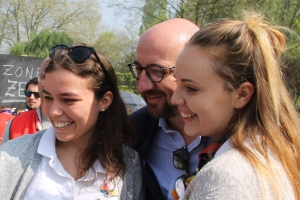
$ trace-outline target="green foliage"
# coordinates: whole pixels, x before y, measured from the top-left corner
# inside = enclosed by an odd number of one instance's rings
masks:
[[[9,50],[9,54],[14,55],[27,55],[25,54],[25,50],[26,42],[25,44],[20,42],[18,43],[17,43]]]
[[[63,44],[70,45],[72,42],[72,40],[66,33],[62,32],[51,32],[47,30],[42,30],[41,32],[34,37],[33,38],[31,42],[23,43],[19,43],[11,48],[9,52],[10,54],[17,55],[25,55],[35,57],[39,57],[44,58],[48,56],[49,54],[49,50],[54,46],[59,44]]]
[[[124,40],[125,35],[120,34],[120,35],[110,31],[109,32],[105,32],[100,35],[94,45],[95,49],[103,54],[107,57],[108,57],[115,69],[118,69],[120,64],[121,62],[122,64],[123,57],[124,55],[122,51],[126,47],[125,38]]]
[[[150,0],[146,0],[144,5],[142,9],[143,13],[142,20],[142,24],[140,28],[140,34],[142,34],[146,30],[156,24],[160,22],[162,22],[170,18],[167,11],[168,1],[166,0],[155,0],[157,1]]]
[[[122,91],[127,91],[132,93],[139,94],[139,93],[136,88],[135,81],[135,80],[132,76],[130,72],[126,72],[126,73],[119,72],[117,71],[116,73],[118,78],[119,84],[119,90]]]
[[[125,72],[123,73],[129,72],[129,70],[127,66],[128,63],[132,62],[135,58],[136,39],[132,39],[126,34],[128,33],[118,32],[104,32],[104,33],[100,35],[98,39],[93,46],[95,47],[95,49],[103,54],[109,59],[112,64],[112,65],[116,71]]]

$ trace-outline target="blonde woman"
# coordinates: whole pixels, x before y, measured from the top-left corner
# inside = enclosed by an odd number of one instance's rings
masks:
[[[215,154],[213,159],[200,170],[187,188],[184,199],[240,199],[244,200],[263,199],[300,199],[300,119],[284,83],[281,70],[281,54],[285,47],[285,38],[282,33],[266,23],[259,14],[247,14],[244,21],[232,20],[221,20],[207,25],[194,35],[176,61],[175,75],[177,82],[177,88],[172,98],[172,103],[177,105],[185,122],[184,130],[190,135],[212,136],[219,142],[225,141]]]

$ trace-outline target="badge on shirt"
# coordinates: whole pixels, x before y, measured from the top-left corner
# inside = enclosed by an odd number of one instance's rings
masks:
[[[99,189],[104,196],[107,197],[118,197],[118,191],[117,187],[114,187],[114,188],[112,191],[109,186],[106,182],[106,180],[103,180],[103,184],[99,187]]]

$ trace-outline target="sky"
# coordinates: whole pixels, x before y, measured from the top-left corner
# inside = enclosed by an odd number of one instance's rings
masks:
[[[108,27],[113,30],[114,29],[125,30],[125,25],[128,23],[125,21],[130,19],[127,13],[127,15],[126,16],[126,11],[123,10],[124,12],[125,13],[119,16],[116,16],[116,13],[115,13],[117,10],[113,8],[108,6],[107,3],[104,2],[100,0],[98,0],[100,3],[100,11],[102,19],[101,18],[101,23],[105,24]],[[137,28],[138,26],[139,28],[139,24],[135,24]],[[122,0],[118,0],[121,1],[122,3]]]
[[[114,9],[109,7],[108,7],[106,3],[101,3],[100,5],[101,19],[102,23],[111,28],[118,28],[120,25],[121,24],[125,22],[124,19],[125,18],[122,18],[114,16]]]
[[[101,18],[101,22],[107,26],[112,29],[121,29],[122,31],[122,28],[126,22],[126,21],[128,18],[129,17],[125,14],[121,16],[116,16],[115,13],[116,10],[113,8],[108,6],[106,3],[102,2],[101,2],[100,6]]]

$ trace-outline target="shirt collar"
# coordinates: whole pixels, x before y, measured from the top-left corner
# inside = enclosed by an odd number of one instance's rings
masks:
[[[56,139],[54,129],[53,127],[49,127],[45,132],[41,138],[38,148],[37,153],[38,153],[44,156],[49,158],[53,158],[56,157],[55,143]]]
[[[228,140],[219,148],[214,156],[214,158],[215,158],[232,149],[234,148],[230,145],[230,144]]]
[[[45,132],[41,138],[37,151],[37,153],[41,154],[42,155],[51,159],[56,158],[57,156],[55,148],[56,139],[55,134],[54,128],[51,125]],[[97,159],[94,164],[94,168],[96,173],[100,172],[101,173],[106,173],[101,164],[99,160]],[[87,177],[84,176],[84,178],[88,178],[91,173],[87,173]],[[90,168],[89,172],[92,170]]]
[[[175,132],[173,131],[175,130],[170,129],[170,128],[167,123],[166,119],[162,118],[159,118],[159,121],[158,126],[160,126],[162,128],[165,133]]]
[[[167,123],[166,119],[162,118],[159,118],[159,121],[158,126],[162,128],[165,133],[169,133],[178,132],[178,134],[180,134],[179,132],[171,129],[170,128]],[[197,137],[196,138],[196,139],[188,145],[188,150],[190,151],[197,147],[200,144],[201,140],[201,136]]]
[[[42,119],[41,116],[41,111],[39,106],[37,109],[36,107],[36,112],[40,121]]]

